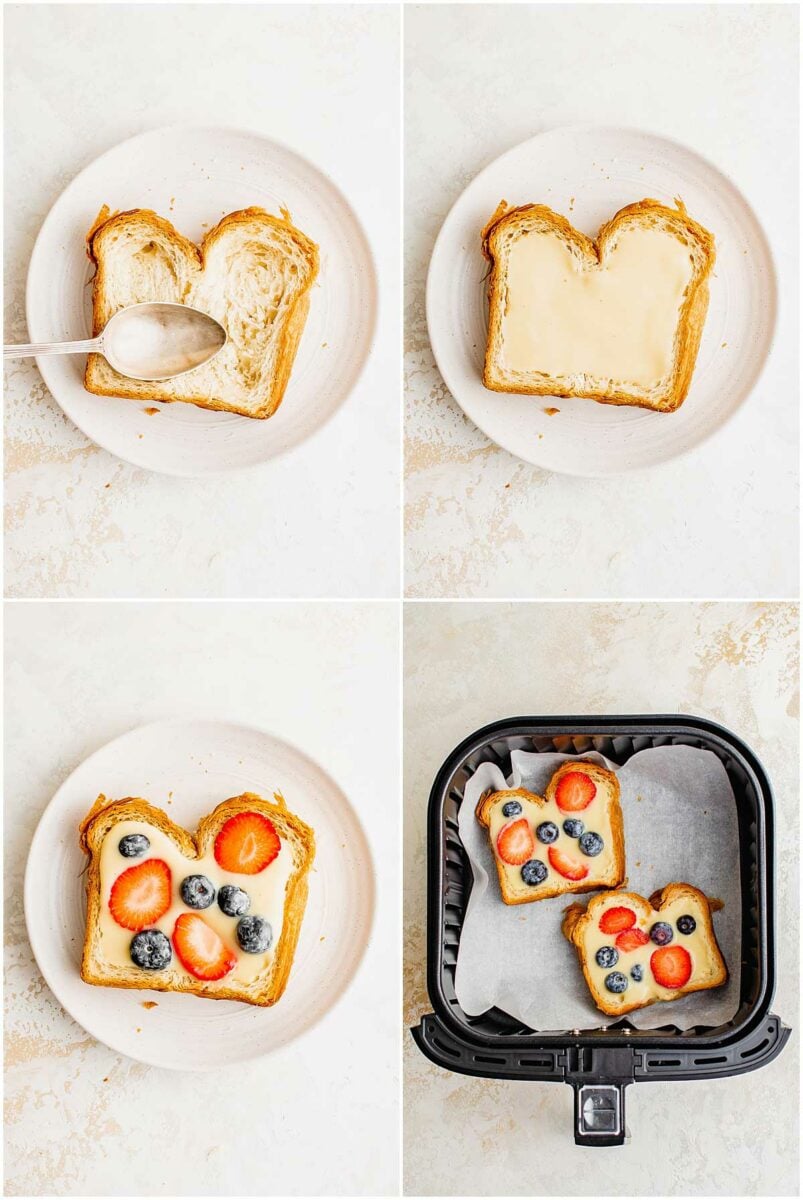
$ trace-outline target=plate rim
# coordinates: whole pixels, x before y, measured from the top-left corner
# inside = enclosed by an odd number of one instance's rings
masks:
[[[349,977],[341,987],[331,1004],[312,1021],[279,1045],[268,1047],[236,1061],[234,1065],[259,1061],[296,1043],[327,1019],[341,1003],[365,967],[366,957],[374,933],[377,905],[377,885],[375,855],[369,836],[355,807],[336,779],[312,757],[293,742],[260,726],[220,717],[166,717],[136,725],[110,739],[87,755],[66,775],[51,796],[38,818],[27,852],[23,880],[23,913],[28,944],[35,964],[56,1003],[98,1044],[126,1057],[158,1069],[195,1073],[227,1069],[224,1065],[199,1063],[195,1060],[177,1067],[170,1063],[158,1063],[101,1037],[86,1026],[72,1004],[68,1005],[54,986],[50,972],[44,969],[37,953],[34,939],[31,935],[31,923],[35,906],[32,900],[34,851],[38,840],[44,837],[42,829],[47,816],[77,773],[93,760],[117,744],[133,736],[168,727],[208,724],[257,735],[278,743],[311,766],[332,784],[350,810],[362,834],[367,854],[366,864],[369,884],[368,913],[362,947]]]
[[[438,370],[450,394],[466,417],[494,444],[517,459],[552,474],[573,478],[608,479],[656,470],[687,457],[708,442],[732,421],[750,398],[764,375],[776,345],[778,331],[780,302],[777,265],[772,242],[757,214],[748,192],[714,161],[680,140],[636,125],[599,123],[584,121],[555,126],[541,131],[509,147],[490,161],[473,176],[453,202],[443,220],[430,252],[425,289],[425,311],[429,344]],[[523,455],[521,451],[501,442],[487,431],[465,408],[441,367],[432,336],[436,303],[435,298],[434,266],[438,252],[442,254],[447,227],[467,191],[493,170],[507,157],[519,152],[523,147],[552,136],[583,132],[610,133],[644,137],[670,146],[691,156],[725,180],[745,206],[760,235],[769,268],[768,279],[772,318],[766,349],[753,374],[753,378],[738,405],[726,413],[720,422],[688,445],[648,464],[634,463],[618,466],[615,470],[577,469],[567,466],[558,468],[545,465],[536,457]]]
[[[28,336],[31,336],[31,317],[35,302],[32,294],[34,269],[42,250],[46,228],[55,210],[91,169],[107,158],[133,143],[169,133],[233,134],[258,139],[292,156],[324,180],[344,205],[361,238],[369,271],[370,300],[365,351],[348,392],[312,431],[297,442],[256,462],[234,463],[228,466],[203,469],[182,467],[180,463],[172,467],[156,467],[137,457],[135,447],[132,456],[123,456],[93,435],[63,406],[46,374],[50,359],[34,358],[41,379],[60,410],[86,438],[118,460],[158,475],[180,478],[223,478],[236,473],[262,468],[295,452],[318,435],[354,395],[375,352],[379,326],[381,295],[376,255],[370,235],[347,193],[330,173],[289,143],[248,126],[207,124],[177,121],[143,130],[122,139],[101,152],[87,163],[70,179],[50,205],[35,237],[29,260],[25,286],[25,317]]]

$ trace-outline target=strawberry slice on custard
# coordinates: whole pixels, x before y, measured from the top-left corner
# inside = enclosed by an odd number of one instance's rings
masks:
[[[234,873],[254,875],[265,869],[278,855],[281,845],[279,837],[271,821],[258,812],[243,812],[229,819],[223,826],[217,836],[214,847],[214,859],[223,869]]]
[[[204,981],[213,981],[221,979],[237,965],[237,956],[224,943],[216,931],[211,928],[197,913],[182,913],[177,919],[173,934],[173,943],[181,963],[194,977]]]
[[[115,880],[110,893],[109,908],[115,923],[128,930],[138,932],[154,925],[170,907],[171,897],[171,873],[167,863],[158,859],[149,859],[127,869]]]
[[[522,865],[531,858],[535,848],[535,842],[529,822],[524,818],[518,818],[504,825],[498,835],[496,844],[498,853],[502,861],[510,865]]]
[[[637,928],[631,928],[620,933],[615,940],[615,947],[622,953],[626,953],[634,951],[647,944],[650,940],[648,935],[643,931]]]
[[[653,953],[650,959],[650,966],[656,982],[662,987],[673,990],[677,990],[684,987],[690,978],[692,971],[691,957],[686,949],[678,945],[671,945],[660,948]]]
[[[633,927],[636,923],[636,914],[632,909],[622,906],[608,908],[600,919],[599,926],[600,931],[607,934],[619,933]]]
[[[583,880],[589,873],[589,867],[579,860],[565,853],[555,846],[550,846],[548,850],[548,856],[551,866],[563,877],[573,881]]]
[[[555,795],[557,806],[561,811],[570,813],[583,811],[591,803],[596,794],[596,786],[591,778],[587,774],[577,771],[573,771],[562,776],[557,785]]]

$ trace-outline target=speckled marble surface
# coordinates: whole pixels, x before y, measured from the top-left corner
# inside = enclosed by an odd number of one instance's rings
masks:
[[[8,369],[6,391],[6,594],[13,597],[336,596],[393,596],[399,587],[398,552],[400,403],[399,398],[399,12],[396,6],[147,5],[9,5],[5,10],[6,76],[5,340],[25,342],[24,289],[30,251],[43,219],[66,184],[101,152],[140,131],[187,120],[259,130],[296,148],[333,177],[359,213],[372,243],[380,281],[379,328],[372,358],[357,388],[327,426],[287,456],[248,471],[196,481],[162,477],[124,463],[91,443],[60,411],[31,361],[17,361]]]
[[[408,596],[591,598],[797,596],[798,494],[797,280],[795,256],[788,250],[797,240],[797,7],[780,5],[408,5],[405,12],[405,324],[406,460],[405,464],[406,588]],[[424,306],[426,272],[435,238],[451,206],[476,174],[507,149],[544,130],[582,121],[637,126],[683,142],[710,159],[740,184],[780,249],[777,259],[782,300],[778,334],[770,365],[751,398],[708,444],[664,467],[606,480],[583,480],[544,472],[498,449],[467,419],[445,388],[429,348]]]
[[[5,874],[6,1194],[15,1196],[370,1195],[397,1194],[399,1161],[399,813],[394,790],[377,793],[377,780],[398,778],[398,606],[394,604],[6,604],[6,737]],[[303,749],[329,772],[348,796],[369,838],[379,881],[374,927],[365,957],[347,992],[317,1027],[280,1051],[231,1070],[197,1074],[154,1069],[120,1056],[96,1041],[62,1010],[36,969],[23,921],[22,881],[28,848],[40,814],[59,784],[89,753],[129,728],[169,715],[219,717],[262,727]]]
[[[405,615],[405,877],[404,1022],[408,1028],[430,1009],[425,980],[425,918],[426,804],[433,777],[445,757],[463,737],[491,720],[523,713],[688,712],[720,721],[742,736],[760,756],[774,784],[777,826],[785,831],[777,846],[777,988],[772,1008],[794,1031],[780,1057],[760,1071],[730,1080],[649,1084],[628,1088],[626,1106],[632,1142],[619,1149],[579,1149],[572,1142],[572,1094],[567,1086],[474,1079],[440,1070],[421,1055],[408,1033],[405,1040],[405,1192],[414,1195],[554,1195],[789,1196],[798,1194],[799,996],[798,610],[792,604],[444,604],[407,604]]]

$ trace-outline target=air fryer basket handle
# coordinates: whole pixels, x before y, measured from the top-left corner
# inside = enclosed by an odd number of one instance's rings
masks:
[[[672,1081],[728,1077],[752,1071],[772,1061],[780,1053],[792,1032],[771,1013],[751,1031],[728,1046],[716,1046],[707,1054],[704,1045],[689,1045],[689,1038],[682,1039],[677,1049],[659,1050],[651,1046],[638,1049],[631,1046],[561,1044],[516,1048],[501,1046],[497,1049],[488,1038],[484,1043],[470,1034],[462,1036],[436,1013],[422,1015],[419,1025],[410,1031],[421,1052],[441,1069],[471,1076],[539,1082],[560,1082],[571,1085],[574,1095],[574,1140],[577,1145],[598,1147],[623,1145],[630,1138],[625,1124],[625,1088],[632,1082],[653,1080]]]
[[[625,1123],[625,1082],[603,1083],[592,1083],[573,1081],[574,1103],[574,1140],[576,1145],[597,1147],[623,1145],[629,1138]]]

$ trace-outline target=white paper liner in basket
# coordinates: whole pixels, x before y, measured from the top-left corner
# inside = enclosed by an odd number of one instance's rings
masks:
[[[648,1029],[670,1024],[684,1030],[696,1025],[718,1026],[732,1019],[739,1006],[741,913],[738,825],[735,798],[723,765],[712,752],[680,745],[640,750],[621,767],[594,752],[581,756],[618,773],[624,824],[627,889],[648,897],[670,882],[686,882],[723,901],[724,908],[714,915],[714,930],[730,973],[726,986],[632,1012],[625,1019],[635,1028]],[[474,882],[462,928],[456,968],[455,987],[458,1001],[467,1015],[478,1015],[495,1006],[535,1030],[547,1032],[606,1027],[615,1021],[598,1011],[590,997],[574,948],[561,934],[563,912],[571,902],[585,903],[593,892],[508,907],[502,900],[487,832],[475,818],[476,805],[484,792],[519,786],[543,795],[549,778],[569,754],[511,752],[511,776],[507,780],[497,765],[483,762],[466,785],[459,815],[459,833],[472,867]]]

